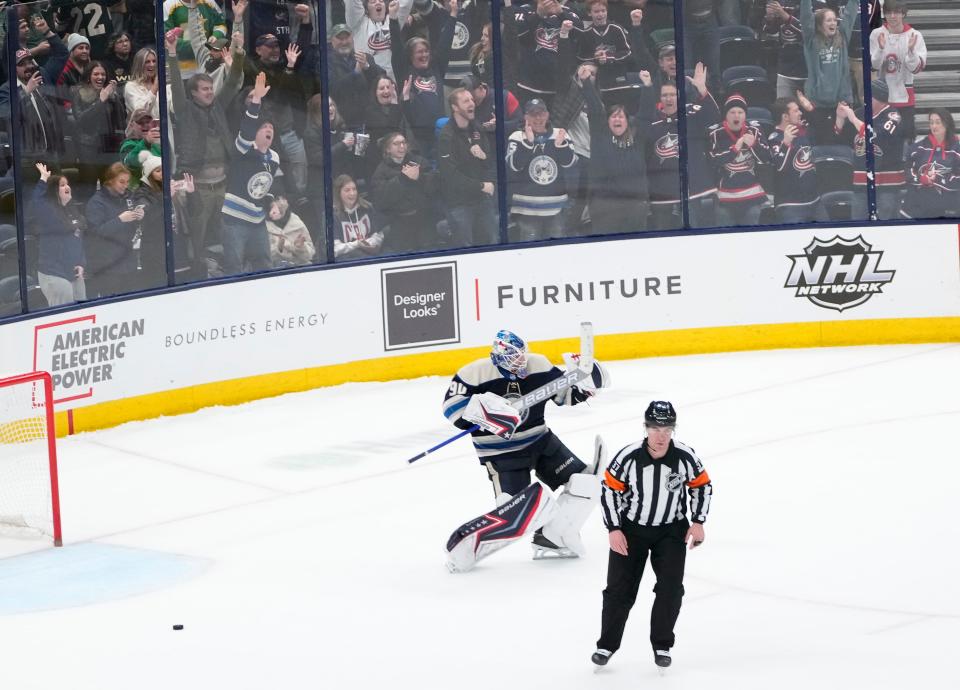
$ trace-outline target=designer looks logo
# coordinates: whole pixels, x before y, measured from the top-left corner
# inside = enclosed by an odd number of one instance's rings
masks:
[[[882,288],[894,279],[895,270],[880,270],[879,265],[883,255],[883,251],[874,251],[861,235],[853,239],[845,239],[837,236],[827,241],[814,238],[801,255],[787,255],[792,263],[790,272],[784,287],[795,289],[795,297],[805,297],[818,306],[839,311],[858,306],[866,302],[871,296],[882,292]]]

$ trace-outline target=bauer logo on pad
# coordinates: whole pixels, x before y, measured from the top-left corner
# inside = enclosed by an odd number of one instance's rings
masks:
[[[381,269],[385,350],[401,349],[460,342],[456,261],[394,268]]]

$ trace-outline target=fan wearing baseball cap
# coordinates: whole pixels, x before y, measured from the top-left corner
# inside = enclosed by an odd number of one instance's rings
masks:
[[[178,27],[184,31],[178,38],[176,53],[180,61],[180,67],[182,75],[186,79],[192,76],[200,70],[196,56],[188,38],[189,20],[189,12],[188,3],[181,0],[174,0],[164,3],[164,26],[167,31]],[[212,37],[226,40],[229,34],[225,18],[221,9],[214,0],[196,0],[194,4],[200,16],[200,26],[204,33],[204,40],[207,41]]]
[[[57,170],[65,151],[64,141],[65,113],[55,98],[55,83],[68,58],[67,46],[49,27],[44,19],[38,15],[33,18],[33,26],[51,46],[45,65],[39,66],[28,49],[20,49],[15,53],[17,97],[19,101],[20,158],[24,174],[36,179],[35,163],[43,162],[52,170]],[[0,85],[0,118],[9,122],[11,115],[11,82]]]
[[[568,200],[566,181],[570,169],[578,163],[578,158],[565,129],[553,127],[549,120],[550,114],[545,101],[534,97],[525,103],[523,127],[509,136],[506,161],[511,180],[511,213],[516,222],[518,232],[515,241],[528,241],[564,237],[563,219]]]

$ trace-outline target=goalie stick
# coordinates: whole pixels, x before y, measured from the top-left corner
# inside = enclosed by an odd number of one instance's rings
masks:
[[[580,327],[580,358],[577,368],[567,371],[560,377],[549,382],[538,388],[523,395],[514,405],[518,411],[522,411],[554,396],[572,386],[591,375],[594,361],[593,327],[591,322],[581,322]],[[474,424],[470,427],[407,460],[408,463],[412,463],[459,439],[479,429],[479,425]]]

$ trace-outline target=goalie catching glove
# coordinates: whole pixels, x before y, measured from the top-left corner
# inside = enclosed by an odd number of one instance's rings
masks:
[[[598,361],[594,360],[589,375],[572,387],[564,397],[563,404],[574,404],[586,401],[596,393],[598,389],[610,387],[610,377],[605,367]],[[581,355],[574,353],[564,353],[562,356],[568,372],[582,367]]]
[[[477,425],[483,430],[508,440],[522,421],[521,413],[505,399],[491,392],[487,392],[471,396],[462,416],[464,420]]]

